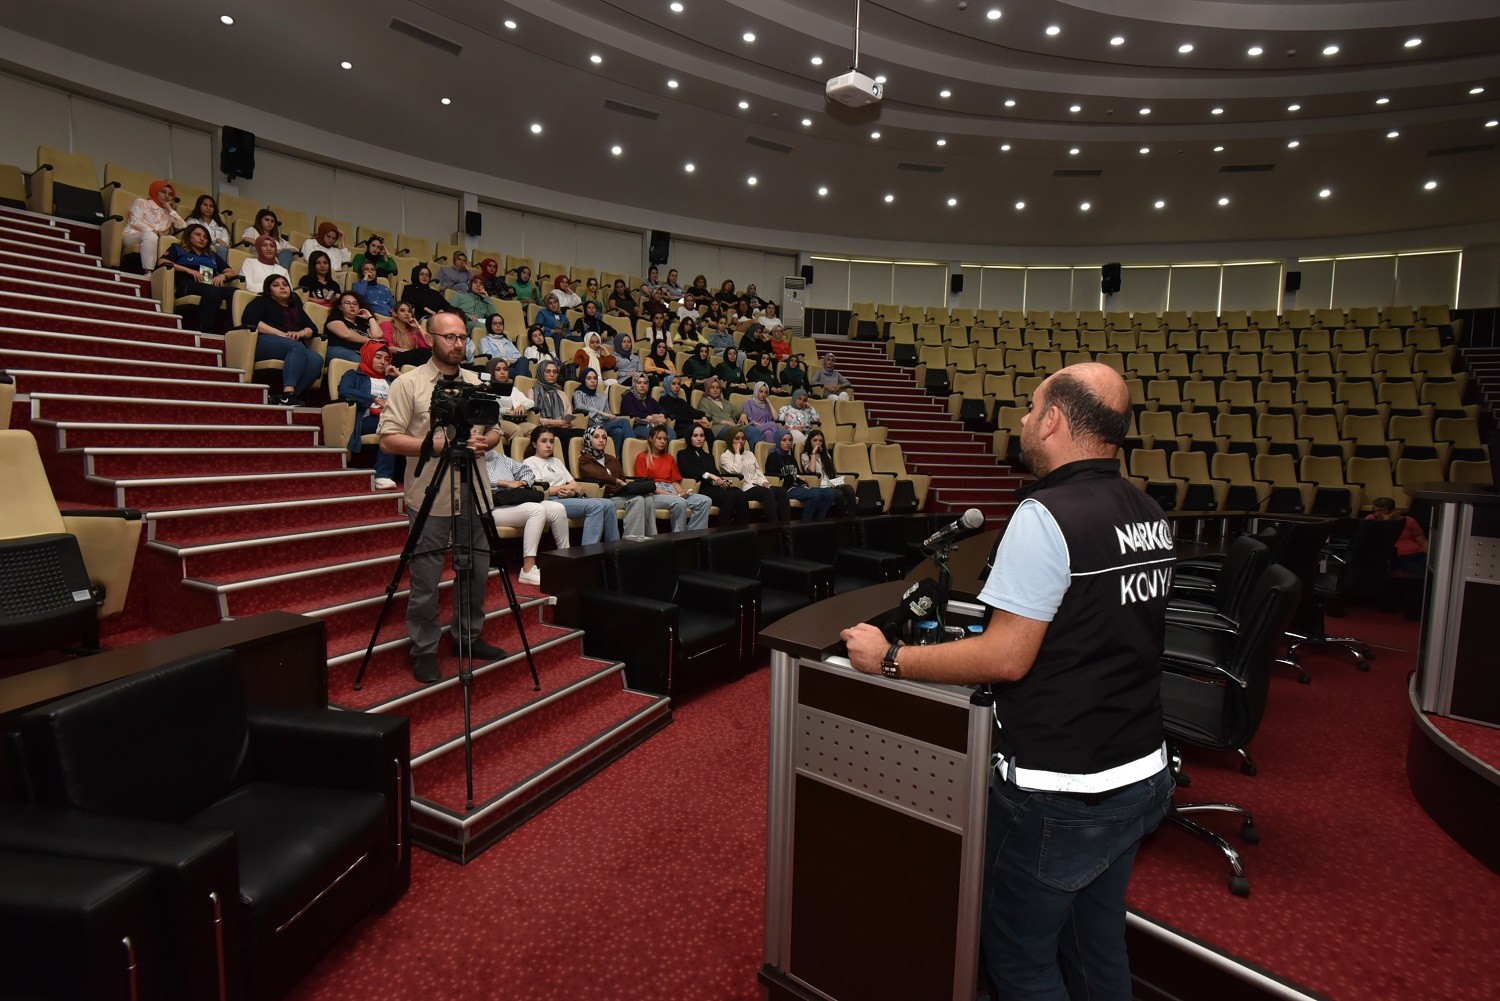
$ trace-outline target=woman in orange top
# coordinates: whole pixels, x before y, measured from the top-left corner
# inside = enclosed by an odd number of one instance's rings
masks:
[[[673,531],[681,531],[685,528],[698,529],[706,527],[712,507],[712,500],[705,495],[689,493],[682,484],[682,477],[675,459],[668,451],[669,436],[665,427],[657,427],[647,437],[647,450],[636,457],[634,476],[655,480],[657,491],[650,499],[654,508],[668,510]]]

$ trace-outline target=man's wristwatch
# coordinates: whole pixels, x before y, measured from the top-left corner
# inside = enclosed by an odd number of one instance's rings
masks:
[[[903,641],[898,640],[890,646],[881,662],[881,670],[885,677],[898,680],[901,676],[897,659],[899,651],[904,645]]]

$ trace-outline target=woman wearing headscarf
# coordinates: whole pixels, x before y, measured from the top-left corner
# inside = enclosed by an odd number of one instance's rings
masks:
[[[200,332],[212,332],[221,309],[229,306],[235,290],[229,281],[237,274],[215,250],[208,229],[196,222],[188,224],[180,242],[171,246],[162,259],[172,268],[176,297],[199,296],[198,319]]]
[[[642,366],[645,373],[659,381],[664,376],[677,374],[676,366],[667,343],[663,341],[653,341]]]
[[[701,426],[708,430],[710,423],[704,412],[692,406],[683,394],[682,380],[675,376],[665,376],[662,381],[659,403],[666,414],[673,423],[676,436],[685,439],[693,426]]]
[[[558,299],[555,293],[548,292],[545,299],[545,305],[543,309],[533,315],[532,322],[541,326],[548,337],[552,339],[554,344],[559,344],[567,335],[569,331],[567,320],[558,303]]]
[[[838,496],[835,505],[837,514],[853,514],[856,510],[856,493],[852,486],[841,481],[841,477],[836,468],[831,450],[826,446],[826,438],[821,430],[814,429],[809,433],[801,451],[799,463],[802,472],[819,477],[821,487],[834,490]]]
[[[607,448],[609,437],[604,427],[596,425],[586,433],[579,463],[579,479],[601,484],[605,496],[623,515],[623,533],[626,538],[638,539],[656,535],[656,530],[653,507],[646,496],[622,494],[629,481],[618,457],[619,453],[610,454]]]
[[[269,207],[258,210],[253,223],[241,233],[240,243],[257,247],[262,237],[269,236],[276,240],[278,261],[284,267],[288,267],[293,259],[294,249],[281,232],[279,219]]]
[[[365,250],[355,255],[351,262],[351,268],[357,272],[361,271],[364,263],[369,262],[375,264],[377,277],[394,277],[398,271],[398,266],[394,258],[387,254],[385,241],[380,235],[373,235],[365,241]]]
[[[376,433],[381,413],[389,394],[390,381],[398,375],[398,369],[393,363],[389,346],[381,341],[370,341],[360,349],[360,367],[344,372],[338,387],[339,398],[353,403],[358,408],[352,433],[346,447],[349,452],[360,452],[362,436]],[[394,478],[396,456],[377,447],[374,466],[375,478],[372,485],[376,489],[391,489],[397,485]]]
[[[793,354],[788,357],[786,364],[781,370],[778,376],[778,381],[781,385],[794,392],[798,389],[810,390],[807,369],[803,366],[801,355]]]
[[[482,332],[489,318],[498,314],[498,308],[491,302],[484,285],[482,276],[474,275],[467,290],[453,291],[451,301],[451,308],[462,312],[466,319],[471,333]]]
[[[469,267],[467,255],[462,251],[458,251],[453,254],[450,263],[439,269],[436,276],[440,291],[467,291],[470,287],[475,276]]]
[[[579,387],[573,393],[573,407],[575,414],[581,414],[588,419],[590,428],[602,425],[614,442],[617,454],[622,454],[624,441],[631,435],[631,424],[629,420],[615,415],[610,406],[609,391],[601,384],[598,371],[592,368],[584,368],[581,372]]]
[[[629,385],[635,377],[644,371],[641,357],[633,351],[634,341],[632,335],[627,332],[619,332],[614,339],[614,354],[616,359],[615,374],[622,383]]]
[[[740,365],[738,349],[732,346],[725,349],[722,359],[715,367],[714,374],[722,382],[726,397],[732,393],[741,393],[748,394],[753,392],[753,383],[748,382]]]
[[[535,305],[541,305],[540,289],[532,280],[532,272],[530,266],[522,265],[516,269],[516,280],[512,284],[518,300],[524,303]]]
[[[284,275],[273,275],[265,281],[261,294],[247,306],[242,318],[242,325],[257,333],[255,356],[256,361],[276,359],[283,360],[281,394],[269,397],[268,402],[279,406],[302,406],[301,396],[321,374],[324,360],[309,344],[316,335],[316,329],[293,292],[289,281]]]
[[[656,428],[666,428],[670,437],[673,433],[669,425],[668,415],[662,405],[650,395],[651,386],[649,377],[641,372],[635,378],[621,402],[621,416],[631,421],[631,437],[645,439]]]
[[[583,295],[583,301],[585,305],[591,302],[595,305],[597,315],[603,317],[606,307],[605,302],[601,296],[599,283],[597,278],[591,277],[587,279]]]
[[[496,259],[487,257],[479,262],[481,276],[484,280],[487,294],[494,298],[504,301],[516,299],[516,293],[500,271],[499,263]]]
[[[834,366],[834,356],[831,351],[823,355],[820,366],[813,374],[811,380],[814,390],[820,390],[826,399],[849,400],[851,385]]]
[[[762,381],[754,384],[752,397],[744,402],[741,412],[747,426],[760,434],[762,440],[773,443],[782,432],[775,421],[769,400],[769,385]]]
[[[352,260],[352,253],[343,242],[343,235],[336,224],[327,219],[317,225],[316,233],[305,241],[301,249],[301,256],[310,262],[314,254],[320,252],[328,256],[332,270],[336,273],[349,267]]]
[[[820,424],[820,417],[817,411],[809,404],[806,390],[798,389],[793,392],[791,402],[781,407],[777,414],[777,420],[793,434],[794,444],[801,445]]]
[[[306,299],[327,306],[332,304],[343,289],[334,278],[332,262],[328,254],[321,250],[314,250],[308,258],[308,270],[298,282],[298,290]]]
[[[520,350],[506,333],[505,318],[497,313],[488,317],[485,324],[485,331],[480,341],[479,352],[492,360],[499,358],[505,362],[512,367],[521,356]]]
[[[556,549],[562,550],[570,547],[566,509],[556,501],[540,501],[493,507],[492,516],[497,526],[519,528],[523,533],[523,566],[516,579],[522,583],[537,587],[541,586],[541,577],[536,558],[543,532],[550,527]],[[486,452],[485,459],[491,489],[534,486],[536,478],[532,469],[510,457],[507,450],[497,448]]]
[[[709,433],[715,438],[726,441],[742,426],[744,419],[724,396],[722,381],[716,376],[710,376],[704,384],[704,393],[697,405],[709,421]]]
[[[573,291],[567,275],[556,275],[553,280],[553,293],[557,295],[559,306],[564,310],[580,308],[582,303],[581,297]]]
[[[731,324],[740,335],[739,346],[743,353],[770,353],[773,349],[772,339],[769,331],[757,324],[741,324]]]
[[[748,363],[745,373],[746,380],[752,382],[765,382],[769,384],[777,382],[775,360],[769,351],[758,354],[754,351],[745,353]]]
[[[778,440],[778,445],[768,456],[766,463],[766,475],[774,480],[779,478],[785,486],[789,499],[801,501],[803,508],[802,521],[825,519],[838,499],[838,492],[829,488],[807,486],[800,477],[798,461],[793,451],[793,440],[790,432],[784,432]]]
[[[230,234],[227,226],[223,223],[215,200],[211,195],[203,194],[197,200],[191,213],[186,218],[186,224],[198,223],[207,229],[216,253],[226,256],[230,247]]]
[[[759,296],[757,291],[757,287],[755,283],[750,283],[745,290],[742,297],[749,305],[753,309],[766,309],[774,307],[774,303],[770,303]]]
[[[357,294],[367,307],[373,312],[385,316],[392,316],[395,309],[396,301],[391,289],[378,277],[376,264],[367,260],[360,265],[361,278],[352,284],[350,290]],[[421,309],[416,309],[418,319],[422,318]]]
[[[740,477],[740,488],[745,494],[749,502],[760,502],[768,521],[786,522],[790,520],[790,502],[785,488],[771,483],[767,478],[758,461],[744,429],[735,430],[729,441],[729,446],[720,458],[720,467],[724,473]]]
[[[583,344],[574,354],[573,362],[579,372],[589,369],[601,374],[606,384],[614,383],[613,372],[616,364],[614,356],[605,349],[599,333],[589,333]]]
[[[776,327],[772,332],[772,338],[770,348],[772,353],[778,362],[785,362],[790,356],[792,352],[792,346],[786,327]]]
[[[581,482],[574,478],[559,455],[558,440],[551,429],[540,429],[532,437],[530,453],[523,463],[533,471],[536,482],[547,483],[546,498],[561,504],[569,518],[580,518],[584,520],[580,542],[585,545],[602,542],[616,542],[619,538],[618,515],[614,504],[605,498],[589,496]]]
[[[600,315],[597,303],[592,300],[584,300],[582,307],[582,314],[575,319],[572,328],[574,335],[586,339],[588,334],[596,333],[603,337],[613,333],[603,321]]]
[[[409,281],[402,292],[401,301],[411,305],[418,320],[424,320],[440,312],[459,311],[438,291],[431,287],[432,275],[430,267],[426,264],[417,264],[411,271]]]
[[[647,438],[647,449],[636,456],[635,476],[654,480],[658,491],[649,498],[655,508],[668,510],[673,532],[706,527],[713,504],[707,495],[688,492],[682,483],[682,474],[668,448],[671,433],[664,427],[655,427]]]
[[[712,454],[708,433],[702,426],[693,425],[687,437],[685,446],[677,453],[676,460],[682,476],[698,482],[698,493],[707,496],[720,513],[720,527],[749,524],[748,497],[720,472]]]
[[[700,384],[713,375],[714,366],[708,345],[700,343],[693,349],[693,355],[685,360],[681,368],[681,375],[692,385]]]
[[[279,243],[275,237],[265,234],[256,239],[255,246],[256,257],[245,261],[241,269],[247,288],[252,290],[262,288],[268,278],[274,275],[285,277],[290,285],[290,276],[286,268],[279,262],[277,248]]]
[[[533,391],[536,404],[539,425],[556,433],[566,448],[568,442],[582,433],[580,429],[574,426],[572,404],[564,393],[560,377],[560,365],[554,358],[543,363]]]
[[[395,306],[392,318],[379,324],[382,337],[392,348],[392,361],[398,369],[408,365],[422,365],[431,358],[432,340],[424,328],[416,320],[413,308],[409,302],[400,302]]]
[[[330,359],[340,358],[358,362],[365,343],[384,340],[383,332],[375,325],[373,315],[354,292],[345,292],[339,298],[325,323],[324,332],[328,340],[327,354]]]

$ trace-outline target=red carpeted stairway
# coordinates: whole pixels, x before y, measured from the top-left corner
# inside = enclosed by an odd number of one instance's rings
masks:
[[[670,720],[667,700],[628,689],[620,665],[582,656],[581,632],[551,625],[542,618],[552,599],[517,583],[518,606],[543,684],[536,692],[497,570],[488,579],[486,638],[512,654],[474,671],[473,700],[476,810],[465,811],[462,724],[456,660],[445,641],[439,652],[444,681],[427,688],[412,681],[405,621],[407,590],[396,592],[361,692],[352,687],[408,531],[404,500],[396,491],[372,492],[372,472],[351,466],[342,444],[323,442],[320,412],[267,406],[267,388],[224,366],[224,337],[184,330],[178,317],[160,312],[145,279],[104,269],[88,247],[98,242],[88,228],[0,208],[0,368],[14,378],[17,396],[11,424],[34,432],[61,505],[126,506],[144,510],[147,528],[125,613],[105,625],[105,634],[139,640],[279,608],[324,619],[328,628],[329,702],[352,711],[400,712],[413,719],[414,840],[450,857],[467,859]],[[452,605],[450,572],[439,590],[445,620]],[[506,564],[515,567],[518,553],[508,546]]]
[[[887,428],[890,442],[900,444],[908,470],[933,476],[927,507],[933,511],[957,511],[976,506],[983,512],[990,527],[997,527],[1015,507],[1014,490],[1029,479],[998,460],[992,453],[989,435],[970,431],[948,413],[946,397],[929,396],[917,385],[912,372],[891,362],[880,344],[835,338],[817,338],[819,356],[828,351],[835,352],[835,366],[854,387],[855,398],[865,402],[870,422]]]

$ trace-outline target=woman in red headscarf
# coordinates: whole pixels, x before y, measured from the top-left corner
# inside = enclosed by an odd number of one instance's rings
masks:
[[[506,281],[500,270],[499,263],[495,258],[487,257],[479,262],[481,275],[488,295],[494,298],[502,300],[512,300],[516,298],[516,292]]]
[[[345,372],[338,385],[338,395],[358,408],[353,430],[347,448],[352,452],[360,451],[362,435],[376,434],[380,416],[389,393],[390,384],[399,374],[392,361],[390,347],[382,341],[369,341],[361,347],[359,367]],[[394,489],[395,456],[377,448],[374,466],[375,478],[373,485],[375,489]]]
[[[156,180],[150,184],[148,197],[135,199],[130,206],[127,220],[122,232],[123,253],[139,253],[143,272],[150,272],[160,260],[160,239],[186,227],[186,221],[175,211],[176,193],[170,181]]]

